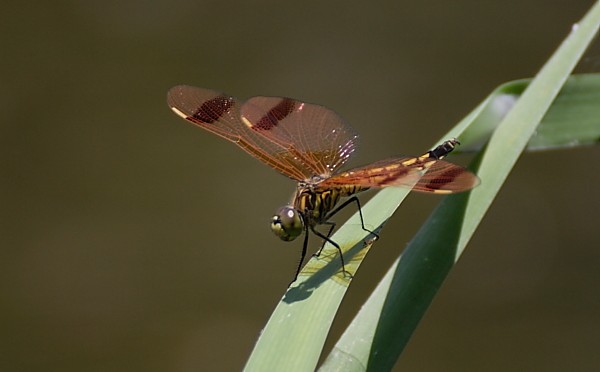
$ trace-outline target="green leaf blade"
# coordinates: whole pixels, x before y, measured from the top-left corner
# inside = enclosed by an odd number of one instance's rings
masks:
[[[493,134],[482,156],[478,174],[482,180],[482,185],[467,194],[446,197],[404,252],[402,257],[393,266],[342,337],[323,366],[322,371],[339,370],[338,367],[347,364],[349,360],[357,360],[352,365],[357,368],[367,365],[366,370],[388,370],[392,368],[445,277],[464,249],[511,170],[574,67],[596,33],[600,22],[600,5],[596,4],[578,27],[577,31],[572,33],[529,86],[527,90],[508,113],[497,130],[492,124],[482,131],[492,128]],[[491,101],[490,97],[465,119],[475,122],[479,119],[493,121],[490,117],[482,119],[486,107]],[[352,339],[372,337],[371,327],[377,327],[369,350],[367,342],[353,343]],[[470,123],[461,122],[459,126],[467,131],[461,139],[469,138]],[[513,86],[503,92],[518,93],[518,89]],[[368,329],[364,334],[355,333],[356,329]],[[384,202],[375,197],[370,203]],[[444,226],[438,222],[444,220],[449,223]],[[477,135],[470,135],[473,143]],[[353,323],[363,323],[360,328]]]
[[[476,139],[492,137],[481,160],[480,176],[483,182],[481,186],[470,193],[447,197],[409,245],[402,258],[394,264],[323,366],[321,370],[385,370],[391,368],[451,267],[458,258],[523,150],[578,59],[596,31],[600,14],[597,4],[579,28],[559,50],[565,57],[553,58],[530,85],[523,97],[484,117],[494,97],[489,97],[441,140],[458,136],[467,148],[471,145],[477,148]],[[264,329],[246,366],[246,370],[275,370],[298,371],[314,370],[333,319],[349,284],[349,279],[340,278],[338,258],[328,262],[312,258],[296,283],[287,292]],[[357,227],[359,219],[356,214],[332,238],[341,245],[350,270],[357,270],[369,246],[362,243],[366,235]],[[387,189],[379,193],[362,209],[368,223],[381,226],[391,215],[407,194],[407,190]],[[510,98],[527,87],[527,82],[520,82],[505,87],[501,93]],[[323,254],[336,256],[329,246]],[[398,315],[403,318],[402,330],[398,328]],[[497,123],[504,117],[504,123],[496,129]],[[482,123],[474,124],[478,119],[488,126],[482,127]],[[458,210],[464,217],[456,219]],[[543,139],[543,147],[549,142]],[[518,109],[519,105],[528,107]]]

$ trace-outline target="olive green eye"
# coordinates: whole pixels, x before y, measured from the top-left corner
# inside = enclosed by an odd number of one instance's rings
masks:
[[[284,241],[291,241],[298,237],[302,232],[304,228],[304,224],[301,216],[299,212],[293,208],[288,206],[289,207],[283,207],[279,209],[272,219],[271,228],[274,234]]]

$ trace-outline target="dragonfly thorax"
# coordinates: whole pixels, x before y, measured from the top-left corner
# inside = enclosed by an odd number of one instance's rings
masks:
[[[304,231],[326,222],[330,213],[334,208],[342,197],[347,197],[368,189],[369,188],[349,185],[344,187],[324,188],[319,187],[317,183],[299,183],[290,205],[280,208],[272,218],[271,227],[272,231],[281,239],[285,241],[291,241],[298,237]]]
[[[304,182],[300,183],[300,186],[305,186],[309,187],[310,186],[314,186],[331,176],[323,175],[314,175],[308,179]]]
[[[290,205],[280,208],[273,217],[271,223],[271,228],[275,235],[285,241],[291,241],[298,237],[308,227],[313,227],[324,222],[328,213],[336,204],[342,195],[339,190],[333,189],[319,190],[315,184],[311,184],[299,183]]]

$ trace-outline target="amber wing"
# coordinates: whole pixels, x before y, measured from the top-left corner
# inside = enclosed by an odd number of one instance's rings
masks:
[[[416,191],[446,194],[467,191],[480,183],[478,177],[463,167],[444,161],[423,156],[421,157],[408,157],[394,158],[376,162],[367,166],[356,168],[337,174],[321,183],[321,187],[337,187],[349,185],[380,188],[393,186],[411,188]]]
[[[175,113],[190,122],[235,143],[244,150],[290,178],[300,181],[309,179],[314,176],[327,177],[344,164],[357,147],[357,135],[336,113],[322,106],[302,102],[288,98],[274,97],[255,97],[243,103],[230,96],[211,90],[187,86],[176,86],[169,91],[167,100],[170,107]]]

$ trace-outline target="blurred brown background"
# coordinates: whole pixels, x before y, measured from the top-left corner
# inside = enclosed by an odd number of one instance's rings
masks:
[[[165,102],[167,89],[181,83],[217,89],[244,98],[254,95],[285,95],[332,107],[361,133],[362,147],[352,163],[358,165],[396,154],[421,154],[501,82],[534,75],[594,1],[526,1],[322,2],[174,1],[105,1],[3,2],[0,14],[0,142],[0,218],[0,370],[9,371],[179,371],[240,369],[293,273],[302,243],[281,243],[269,231],[268,222],[275,209],[287,201],[295,185],[225,141],[183,122],[169,111]],[[399,361],[398,369],[427,371],[504,370],[591,370],[600,368],[600,257],[598,233],[598,147],[523,156]],[[329,348],[394,259],[440,198],[413,194],[391,220],[359,272],[341,310],[328,343]],[[452,161],[466,163],[468,156],[453,156]]]

